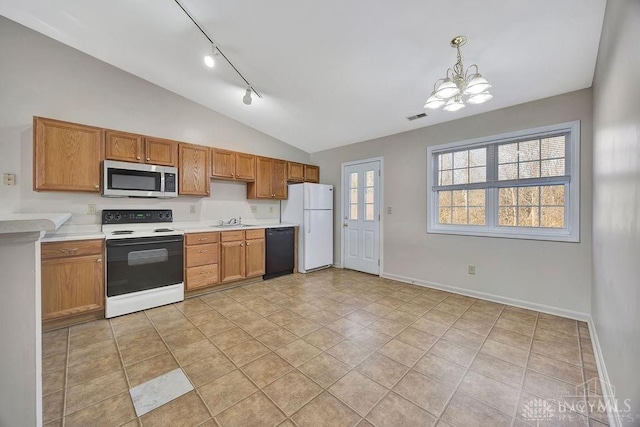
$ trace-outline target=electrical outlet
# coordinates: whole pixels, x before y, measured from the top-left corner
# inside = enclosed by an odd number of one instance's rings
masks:
[[[251,205],[251,213],[256,214],[258,211],[258,207],[255,205]]]
[[[273,207],[274,206],[269,206],[269,213],[273,213],[274,212]]]
[[[392,207],[387,207],[387,214],[392,214]]]
[[[87,213],[87,215],[96,215],[96,205],[94,204],[88,204]]]
[[[12,173],[4,173],[3,175],[3,179],[4,185],[11,186],[15,186],[16,184],[16,175]]]
[[[474,265],[468,265],[468,274],[471,275],[475,275],[476,273],[476,266]]]
[[[196,205],[190,205],[190,214],[196,214]]]

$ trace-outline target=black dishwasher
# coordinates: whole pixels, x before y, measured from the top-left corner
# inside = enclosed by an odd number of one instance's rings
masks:
[[[266,230],[266,262],[264,280],[284,275],[293,273],[294,265],[294,239],[295,235],[293,227],[284,227],[280,228],[270,228]]]

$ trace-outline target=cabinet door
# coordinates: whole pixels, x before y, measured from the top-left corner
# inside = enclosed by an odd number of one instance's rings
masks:
[[[256,156],[248,154],[240,153],[236,153],[235,158],[236,156],[235,166],[236,164],[236,173],[235,178],[240,180],[247,181],[254,181],[256,176]]]
[[[300,163],[291,162],[287,162],[287,181],[294,182],[304,182],[304,165]]]
[[[104,265],[101,255],[90,255],[88,256],[48,259],[42,261],[42,320],[49,320],[82,313],[104,308]]]
[[[51,190],[68,191],[100,192],[101,172],[101,163],[105,155],[103,133],[102,129],[93,127],[47,119],[34,117],[34,191],[41,191]]]
[[[206,265],[188,268],[185,270],[185,287],[187,290],[191,290],[213,285],[219,283],[218,270],[218,264],[210,264]]]
[[[225,179],[235,179],[235,174],[236,166],[235,162],[236,158],[235,153],[231,151],[223,150],[213,148],[211,151],[211,177]]]
[[[304,181],[307,182],[315,183],[319,183],[319,168],[318,166],[310,165],[304,165]]]
[[[178,159],[178,143],[175,141],[157,138],[145,137],[145,162],[150,164],[168,166],[177,167]]]
[[[246,240],[246,278],[253,277],[265,275],[265,239],[258,239]]]
[[[112,160],[140,163],[144,163],[143,154],[143,141],[144,137],[140,135],[116,131],[107,130],[105,134],[105,159]]]
[[[286,175],[287,176],[287,166],[285,161],[279,160],[274,159],[272,169],[272,188],[273,198],[280,199],[287,199],[287,189],[288,191]]]
[[[244,240],[240,241],[224,242],[220,242],[220,278],[222,283],[235,281],[245,278],[245,247]]]
[[[267,158],[256,157],[256,177],[255,182],[247,184],[248,198],[259,198],[270,199],[274,196],[271,189],[272,169],[272,160]]]
[[[206,147],[188,144],[179,144],[179,195],[208,196],[210,181],[208,166],[209,156],[209,149]]]

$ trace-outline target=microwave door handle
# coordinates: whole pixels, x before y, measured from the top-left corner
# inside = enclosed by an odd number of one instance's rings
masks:
[[[161,171],[160,169],[161,179],[161,186],[160,190],[163,195],[164,195],[165,191],[165,171],[163,167]]]

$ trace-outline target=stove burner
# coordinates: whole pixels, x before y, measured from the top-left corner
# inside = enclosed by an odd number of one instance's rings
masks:
[[[115,235],[122,235],[131,234],[135,231],[131,230],[119,230],[111,232],[113,233],[111,234]]]
[[[154,232],[170,232],[174,231],[174,230],[167,228],[158,228],[160,229],[155,229]]]

